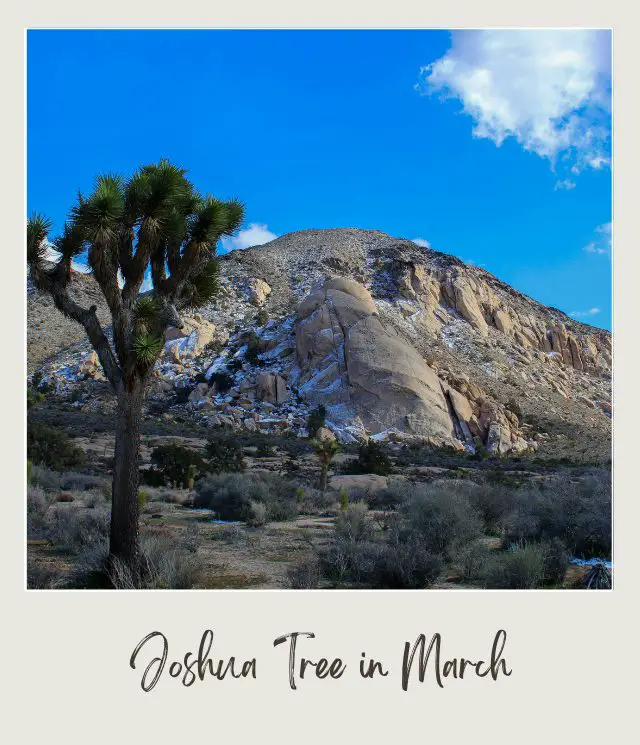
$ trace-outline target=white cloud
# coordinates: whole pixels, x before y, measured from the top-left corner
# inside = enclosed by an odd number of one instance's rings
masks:
[[[430,242],[423,238],[418,237],[410,240],[414,243],[419,246],[426,248],[430,248],[431,246]]]
[[[583,250],[588,253],[600,255],[610,255],[612,247],[612,223],[607,223],[599,226],[595,229],[595,236],[593,241],[584,246]]]
[[[585,311],[573,311],[569,313],[570,316],[576,318],[593,316],[599,314],[601,311],[601,309],[597,307],[593,307]]]
[[[610,32],[591,30],[460,30],[452,33],[452,46],[444,56],[422,69],[417,89],[426,94],[439,92],[462,103],[463,109],[474,121],[473,136],[491,139],[499,147],[506,138],[513,137],[525,149],[550,160],[553,168],[563,160],[574,174],[587,168],[600,169],[610,163],[610,91],[611,79]]]
[[[576,183],[570,179],[564,179],[557,182],[554,187],[554,190],[570,190],[575,189]]]
[[[248,228],[239,231],[235,236],[223,238],[221,240],[223,252],[239,249],[243,249],[264,244],[277,238],[278,235],[269,230],[267,224],[255,223],[250,223]]]

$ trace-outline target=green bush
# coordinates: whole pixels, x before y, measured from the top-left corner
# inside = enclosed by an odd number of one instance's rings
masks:
[[[224,372],[219,371],[214,373],[213,373],[210,379],[210,384],[215,387],[215,391],[223,394],[230,390],[234,381],[230,375]]]
[[[538,544],[532,544],[515,550],[494,552],[480,569],[478,579],[482,586],[492,589],[535,589],[543,586],[545,579],[545,549]]]
[[[256,315],[256,323],[260,326],[264,326],[269,320],[269,316],[268,312],[264,309],[260,309]]]
[[[206,445],[206,454],[208,459],[207,470],[212,473],[237,472],[245,471],[244,452],[242,446],[236,441],[228,437],[221,436],[211,438]]]
[[[29,423],[27,433],[27,451],[28,459],[34,463],[44,465],[54,470],[61,471],[80,466],[85,462],[85,456],[83,451],[72,443],[69,437],[62,431],[40,423]]]
[[[506,516],[513,508],[515,499],[513,490],[501,485],[492,485],[487,482],[479,485],[475,485],[467,491],[470,503],[476,509],[484,523],[486,531],[491,534],[500,534]]]
[[[313,438],[321,427],[324,426],[326,418],[326,409],[324,405],[320,405],[315,409],[310,412],[307,422],[307,429],[309,437]]]
[[[585,477],[573,479],[566,475],[559,475],[537,486],[524,487],[514,492],[514,507],[505,520],[505,540],[514,543],[544,541],[558,538],[571,553],[579,556],[609,558],[611,554],[612,528],[611,523],[611,474],[604,471],[595,471]]]
[[[259,364],[261,361],[259,357],[260,349],[260,344],[258,336],[254,333],[249,336],[247,343],[247,348],[245,354],[245,360],[251,364]]]
[[[374,474],[386,476],[392,472],[392,465],[390,460],[379,443],[374,440],[369,439],[367,442],[360,445],[358,457],[350,466],[353,473]]]
[[[206,471],[206,465],[199,453],[194,450],[175,443],[170,443],[156,447],[152,452],[151,457],[152,462],[158,470],[149,473],[150,468],[145,474],[146,484],[160,486],[166,484],[181,487],[187,483],[190,471],[190,467],[195,465],[198,471],[202,472]],[[158,471],[162,474],[163,484],[149,482],[158,479]]]
[[[355,503],[348,506],[338,517],[335,524],[335,531],[339,537],[352,541],[361,541],[371,539],[373,530],[371,523],[367,516],[368,510],[367,505],[363,503]]]
[[[407,541],[401,542],[391,541],[384,546],[374,565],[370,580],[370,585],[375,588],[386,589],[423,589],[431,586],[442,572],[442,558],[428,551],[421,542],[412,537]]]
[[[231,521],[248,521],[252,519],[252,502],[261,503],[266,506],[266,516],[268,520],[287,520],[297,515],[296,491],[297,485],[274,474],[266,473],[255,474],[241,473],[222,473],[208,475],[196,483],[196,493],[194,499],[194,507],[212,509],[220,519]]]
[[[398,528],[400,535],[407,540],[414,533],[429,552],[450,559],[454,557],[461,547],[468,544],[482,535],[483,527],[481,519],[470,503],[466,495],[460,491],[452,484],[415,487],[413,496],[401,505],[399,511],[401,522]]]

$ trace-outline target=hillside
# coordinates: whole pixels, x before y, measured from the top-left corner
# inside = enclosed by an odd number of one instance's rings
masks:
[[[333,229],[292,232],[265,245],[221,256],[222,291],[216,300],[189,321],[185,338],[172,331],[163,360],[158,364],[149,397],[151,410],[173,416],[179,412],[206,426],[304,436],[307,414],[320,403],[327,408],[327,424],[343,442],[374,436],[380,439],[419,441],[473,451],[483,447],[496,454],[538,452],[559,457],[605,458],[611,449],[611,335],[537,303],[487,272],[452,257],[376,231]],[[109,409],[111,400],[79,327],[63,318],[47,299],[32,291],[28,297],[28,362],[30,374],[42,366],[42,385],[82,409]],[[92,278],[76,275],[79,302],[100,304]]]

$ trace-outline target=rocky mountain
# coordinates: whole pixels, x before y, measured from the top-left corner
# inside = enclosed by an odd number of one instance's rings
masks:
[[[610,452],[611,424],[611,334],[581,323],[516,291],[488,272],[452,257],[376,231],[333,229],[289,233],[265,245],[221,256],[221,292],[214,302],[189,319],[185,331],[170,330],[164,356],[157,365],[149,396],[150,405],[183,411],[211,426],[306,435],[305,423],[311,409],[323,404],[327,411],[327,426],[344,442],[370,437],[400,441],[406,440],[502,454],[541,450],[558,454],[570,450]],[[84,341],[80,329],[61,317],[36,291],[28,296],[28,353],[30,373],[40,368],[41,384],[61,396],[71,396],[79,407],[108,406],[108,395],[100,393],[100,372]],[[78,290],[99,303],[91,278],[78,275]]]

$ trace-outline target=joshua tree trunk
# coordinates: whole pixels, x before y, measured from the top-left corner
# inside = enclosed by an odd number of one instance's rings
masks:
[[[327,480],[329,463],[321,463],[321,470],[319,483],[319,487],[323,494],[326,490],[327,486]]]
[[[110,556],[124,562],[136,574],[139,567],[138,514],[139,461],[140,441],[140,427],[144,385],[143,377],[134,376],[120,387],[117,394],[117,418],[115,444],[115,459],[113,481],[112,508],[110,539]]]

